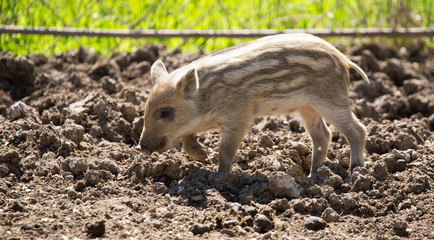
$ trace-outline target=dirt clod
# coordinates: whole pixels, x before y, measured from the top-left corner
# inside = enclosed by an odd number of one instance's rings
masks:
[[[264,233],[270,231],[274,226],[273,222],[266,216],[262,214],[259,214],[255,216],[254,224],[255,222],[255,230],[260,233]]]
[[[326,221],[325,221],[321,218],[313,216],[312,216],[308,218],[305,223],[305,227],[310,230],[314,230],[316,231],[322,229],[324,229],[327,225]]]
[[[334,222],[338,221],[340,217],[339,215],[333,208],[329,207],[325,209],[321,216],[321,218],[325,220],[327,222]]]
[[[89,237],[101,237],[104,235],[105,231],[105,221],[103,220],[99,220],[95,221],[91,221],[86,223],[86,231]]]
[[[195,225],[194,225],[191,231],[194,235],[198,235],[206,233],[211,231],[211,226],[207,224],[197,224]]]

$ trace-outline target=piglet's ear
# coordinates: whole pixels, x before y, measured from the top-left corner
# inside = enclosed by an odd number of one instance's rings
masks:
[[[193,68],[188,71],[176,84],[176,89],[186,96],[191,96],[195,93],[199,86],[199,80],[198,78],[196,69]]]
[[[153,79],[153,83],[155,83],[156,80],[169,74],[165,67],[163,62],[160,60],[156,60],[158,61],[155,61],[151,68],[150,72]]]

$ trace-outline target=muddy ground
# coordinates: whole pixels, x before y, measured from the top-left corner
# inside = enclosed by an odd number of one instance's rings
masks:
[[[311,158],[311,143],[301,123],[293,116],[276,116],[257,119],[237,155],[232,174],[217,174],[219,132],[202,133],[197,138],[208,149],[209,161],[203,162],[191,161],[180,146],[162,154],[143,155],[134,151],[142,128],[144,107],[150,87],[149,68],[156,59],[163,59],[170,71],[199,57],[201,53],[195,55],[183,54],[179,51],[167,51],[163,45],[149,45],[131,53],[116,53],[109,59],[97,56],[84,49],[64,53],[48,58],[42,55],[14,56],[8,53],[0,53],[0,239],[84,239],[89,237],[143,239],[378,239],[434,239],[434,49],[424,49],[421,41],[415,41],[412,45],[399,49],[368,43],[349,48],[344,51],[368,73],[372,83],[368,84],[351,71],[353,110],[367,128],[366,166],[348,175],[349,147],[344,137],[331,126],[333,135],[327,161],[310,179],[306,179]]]

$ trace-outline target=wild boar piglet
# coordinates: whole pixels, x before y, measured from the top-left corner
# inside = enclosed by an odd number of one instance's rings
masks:
[[[350,170],[357,166],[364,166],[363,156],[366,136],[365,128],[350,110],[351,102],[348,95],[349,87],[349,68],[353,68],[368,82],[368,78],[363,70],[330,44],[320,38],[306,34],[282,34],[262,38],[203,57],[170,73],[166,69],[162,61],[158,60],[151,66],[151,75],[154,82],[145,106],[143,131],[137,149],[143,153],[162,152],[172,147],[181,139],[186,153],[196,160],[203,160],[207,158],[207,154],[196,140],[196,134],[213,129],[219,129],[221,133],[218,171],[228,173],[231,169],[234,157],[246,133],[250,128],[255,118],[264,115],[298,113],[302,120],[313,142],[311,173],[323,163],[326,157],[331,135],[325,120],[334,125],[348,140],[351,150],[351,159]]]

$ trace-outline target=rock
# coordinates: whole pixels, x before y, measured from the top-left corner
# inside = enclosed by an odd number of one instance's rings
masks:
[[[272,139],[267,135],[265,134],[261,136],[259,141],[259,145],[266,148],[270,148],[275,145],[275,144]]]
[[[399,57],[397,53],[393,48],[375,43],[364,43],[362,44],[357,46],[351,51],[351,55],[361,55],[364,50],[368,50],[375,55],[376,58],[380,60],[384,60],[388,58],[397,57]]]
[[[1,164],[0,162],[0,177],[4,177],[8,175],[9,171],[10,171],[7,165],[5,164]]]
[[[325,209],[321,216],[321,218],[325,220],[327,222],[334,222],[338,221],[340,217],[339,215],[333,208],[329,207]]]
[[[69,168],[74,175],[77,176],[83,175],[88,169],[88,165],[85,159],[83,158],[71,158],[69,164]]]
[[[262,214],[257,214],[255,217],[254,223],[255,225],[255,230],[260,233],[264,233],[269,231],[274,228],[274,225],[269,218]]]
[[[69,139],[78,145],[83,139],[84,137],[84,130],[85,130],[83,126],[77,124],[70,122],[72,123],[65,124],[63,129],[62,130],[62,135]]]
[[[104,76],[101,80],[102,88],[109,94],[111,94],[116,93],[120,91],[122,87],[121,83],[120,83],[116,80],[108,76]]]
[[[327,179],[327,183],[332,187],[334,188],[338,188],[340,186],[344,183],[342,177],[341,177],[338,175],[334,174]]]
[[[131,61],[134,62],[139,62],[146,61],[150,63],[152,63],[156,61],[158,56],[158,52],[153,49],[155,48],[151,45],[149,45],[144,48],[137,49],[135,52],[131,53]]]
[[[282,158],[274,155],[268,155],[264,157],[260,160],[264,163],[264,166],[269,170],[273,172],[281,170],[285,170],[282,167],[281,160],[282,162]]]
[[[348,168],[349,168],[350,164],[350,158],[348,157],[342,157],[338,159],[340,165],[341,164],[343,167]]]
[[[19,201],[16,201],[12,202],[12,203],[8,205],[8,209],[11,211],[17,212],[21,212],[26,211],[25,209]]]
[[[98,80],[105,76],[109,76],[113,78],[117,78],[120,74],[120,70],[119,67],[115,61],[110,60],[106,59],[102,59],[93,65],[93,66],[89,72],[89,76],[94,79]]]
[[[401,210],[409,208],[411,208],[412,205],[410,200],[406,200],[402,202],[398,205],[398,209]]]
[[[377,163],[376,161],[373,167],[373,175],[376,179],[383,180],[387,178],[389,173],[387,169],[386,164],[383,162],[378,161]]]
[[[86,231],[89,237],[101,237],[104,235],[105,231],[105,221],[103,220],[100,220],[96,221],[91,221],[86,223]]]
[[[241,204],[234,202],[236,203],[232,203],[231,206],[233,212],[236,213],[240,211],[242,206]]]
[[[373,181],[372,177],[368,176],[365,175],[367,170],[365,169],[367,168],[361,168],[362,171],[361,172],[357,171],[358,167],[353,173],[350,178],[351,182],[353,185],[351,189],[354,192],[365,191],[363,192],[370,190],[372,186]]]
[[[261,214],[262,214],[271,219],[272,219],[272,216],[276,214],[275,213],[274,209],[270,206],[266,205],[265,208],[262,209]]]
[[[12,55],[7,54],[5,55],[0,55],[0,79],[8,81],[11,84],[18,86],[29,85],[33,85],[35,80],[34,67],[34,62],[26,57],[22,56],[13,57]]]
[[[0,162],[13,164],[14,165],[19,165],[20,163],[20,159],[19,154],[16,150],[12,149],[10,149],[6,151],[0,153]]]
[[[192,230],[191,230],[194,235],[203,234],[207,232],[210,232],[211,230],[211,228],[209,224],[197,224],[193,226]]]
[[[280,198],[282,199],[276,199],[272,201],[269,205],[271,208],[277,212],[281,213],[286,211],[290,206],[288,200],[289,199],[284,198]]]
[[[345,194],[344,194],[342,198],[342,206],[344,210],[350,210],[356,207],[355,200],[353,199],[353,195],[352,195],[349,193]]]
[[[386,66],[381,70],[384,72],[388,75],[395,84],[397,86],[402,86],[405,79],[405,76],[404,69],[400,61],[401,60],[395,59],[397,58],[393,58],[386,61]]]
[[[307,192],[310,195],[314,197],[320,196],[322,194],[321,187],[316,184],[311,186],[307,189],[306,193]]]
[[[256,208],[252,206],[245,206],[243,207],[245,211],[245,212],[251,216],[251,217],[255,217],[255,216],[258,212]]]
[[[236,220],[228,220],[223,223],[223,228],[230,228],[236,225]]]
[[[80,180],[79,182],[78,180],[74,186],[74,189],[79,192],[85,191],[83,190],[86,188],[86,184],[84,180]]]
[[[307,204],[305,206],[307,210],[307,211],[312,212],[321,213],[325,208],[327,204],[326,200],[321,198],[313,198],[307,200]]]
[[[141,76],[149,71],[151,67],[151,65],[150,63],[146,61],[141,61],[143,62],[137,63],[135,62],[131,63],[127,70],[123,72],[123,75],[127,77],[129,79],[140,78]]]
[[[55,125],[61,125],[62,115],[60,112],[57,107],[52,107],[48,109],[43,111],[42,113],[41,120],[43,124],[49,124],[50,122],[54,124]]]
[[[292,197],[294,198],[299,196],[302,190],[302,187],[297,183],[296,182],[294,178],[286,173],[281,171],[277,171],[279,172],[272,172],[268,178],[270,191],[276,195],[276,196],[285,197]]]
[[[430,131],[434,131],[434,112],[428,119],[428,123],[430,130]]]
[[[126,69],[130,63],[130,58],[131,58],[129,54],[127,53],[123,53],[115,52],[112,56],[111,58],[119,67],[122,71]]]
[[[96,125],[93,125],[90,130],[90,135],[96,138],[101,137],[103,135],[103,131],[101,127]]]
[[[323,165],[319,167],[318,167],[314,173],[312,175],[312,179],[314,179],[321,183],[325,181],[334,174],[329,167]]]
[[[87,110],[87,107],[85,107],[86,104],[94,100],[98,95],[98,93],[94,92],[90,92],[83,100],[75,102],[69,105],[69,110],[70,108],[71,112],[78,114],[82,113]]]
[[[363,65],[366,65],[368,69],[374,72],[378,72],[380,69],[380,64],[378,60],[374,54],[371,51],[367,50],[363,50],[362,53]]]
[[[411,44],[407,49],[409,56],[410,57],[414,58],[421,57],[423,56],[423,52],[425,44],[425,41],[421,39],[414,39]]]
[[[295,199],[293,202],[293,209],[298,212],[303,212],[307,209],[306,202],[300,199]]]
[[[85,181],[87,185],[89,185],[96,186],[101,180],[99,175],[99,171],[97,170],[88,170],[90,171],[86,171],[84,178]]]
[[[35,110],[31,107],[20,101],[18,101],[10,107],[10,109],[9,116],[12,121],[16,119],[25,117],[30,116],[36,116],[37,114]]]
[[[305,223],[305,226],[307,229],[316,231],[322,229],[324,229],[327,225],[326,221],[325,221],[321,218],[313,216],[310,216]]]
[[[222,234],[225,234],[229,236],[230,237],[234,237],[236,236],[235,232],[231,229],[223,229],[219,232]]]
[[[406,221],[401,219],[398,219],[394,221],[393,228],[400,231],[405,231],[407,229],[408,225]]]
[[[89,55],[89,51],[85,48],[84,49],[81,45],[80,47],[76,53],[75,56],[79,63],[84,63],[86,59]]]
[[[108,106],[107,102],[101,99],[98,99],[93,107],[93,113],[97,115],[98,115],[99,118],[107,118],[108,116]]]
[[[10,190],[8,186],[3,179],[0,179],[0,193],[4,193],[5,194],[9,193]]]
[[[420,91],[424,88],[425,85],[423,81],[419,79],[408,79],[403,82],[403,88],[404,92],[406,95],[410,95]]]
[[[47,148],[53,151],[58,151],[61,146],[62,142],[60,138],[58,130],[52,127],[54,126],[51,125],[44,125],[39,129],[41,129],[41,133],[39,139],[39,147],[43,148]]]
[[[67,192],[67,194],[70,198],[75,199],[76,199],[77,195],[77,192],[73,189],[69,189]]]
[[[412,193],[419,194],[421,193],[427,188],[428,184],[428,177],[425,175],[411,175],[407,181],[407,184],[404,190],[408,193]]]
[[[123,103],[121,107],[121,111],[124,118],[130,122],[134,122],[133,121],[137,116],[138,118],[138,114],[133,104],[129,103]]]

